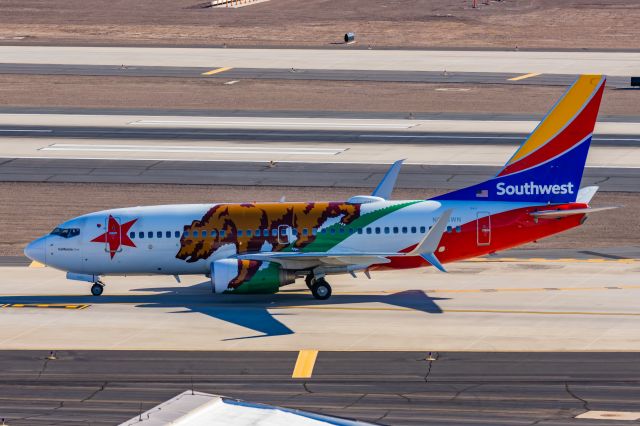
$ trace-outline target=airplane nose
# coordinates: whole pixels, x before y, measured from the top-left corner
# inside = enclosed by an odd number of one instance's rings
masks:
[[[41,263],[46,264],[45,236],[33,241],[26,246],[24,250],[24,254],[30,259]]]

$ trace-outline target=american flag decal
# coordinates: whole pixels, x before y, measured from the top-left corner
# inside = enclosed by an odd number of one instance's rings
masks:
[[[487,198],[489,195],[488,190],[484,189],[482,190],[477,190],[476,193],[476,198]]]

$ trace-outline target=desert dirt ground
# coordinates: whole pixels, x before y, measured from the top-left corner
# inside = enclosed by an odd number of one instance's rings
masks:
[[[640,12],[636,0],[529,0],[478,1],[479,8],[471,8],[472,0],[444,1],[440,0],[273,0],[241,8],[202,8],[203,0],[116,0],[110,1],[88,0],[61,0],[54,2],[42,0],[3,0],[0,6],[0,41],[31,43],[217,45],[307,46],[344,47],[339,44],[345,32],[354,31],[357,35],[357,46],[388,47],[543,48],[638,48]]]
[[[195,109],[331,111],[457,113],[495,113],[544,114],[567,88],[559,86],[531,86],[443,84],[374,82],[268,80],[243,80],[233,85],[225,85],[226,79],[188,78],[65,76],[0,75],[0,106],[42,107]],[[633,90],[607,89],[600,111],[600,115],[640,115],[638,92]]]
[[[48,183],[10,183],[0,183],[0,255],[21,255],[24,247],[28,242],[50,231],[58,224],[73,217],[90,212],[119,207],[162,204],[264,201],[275,201],[286,195],[288,201],[329,200],[344,200],[353,195],[370,193],[370,189],[351,188],[262,187],[185,185],[82,184]],[[598,193],[594,199],[593,206],[619,205],[623,208],[591,215],[585,225],[534,244],[530,244],[528,248],[587,248],[637,245],[640,232],[640,216],[631,214],[640,208],[640,196],[628,193]],[[394,190],[394,199],[424,199],[444,192],[436,190],[399,189]]]

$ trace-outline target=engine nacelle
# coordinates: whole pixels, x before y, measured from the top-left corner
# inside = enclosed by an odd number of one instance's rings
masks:
[[[276,293],[281,286],[293,283],[296,277],[294,272],[282,269],[278,263],[247,260],[229,259],[223,259],[215,261],[211,265],[211,277],[213,293],[265,294]]]

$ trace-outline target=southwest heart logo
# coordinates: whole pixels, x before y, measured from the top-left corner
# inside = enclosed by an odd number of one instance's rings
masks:
[[[129,230],[137,220],[137,218],[121,225],[111,214],[108,219],[107,228],[106,232],[92,240],[90,242],[106,243],[108,246],[111,260],[122,246],[135,247],[135,245],[128,235]]]

